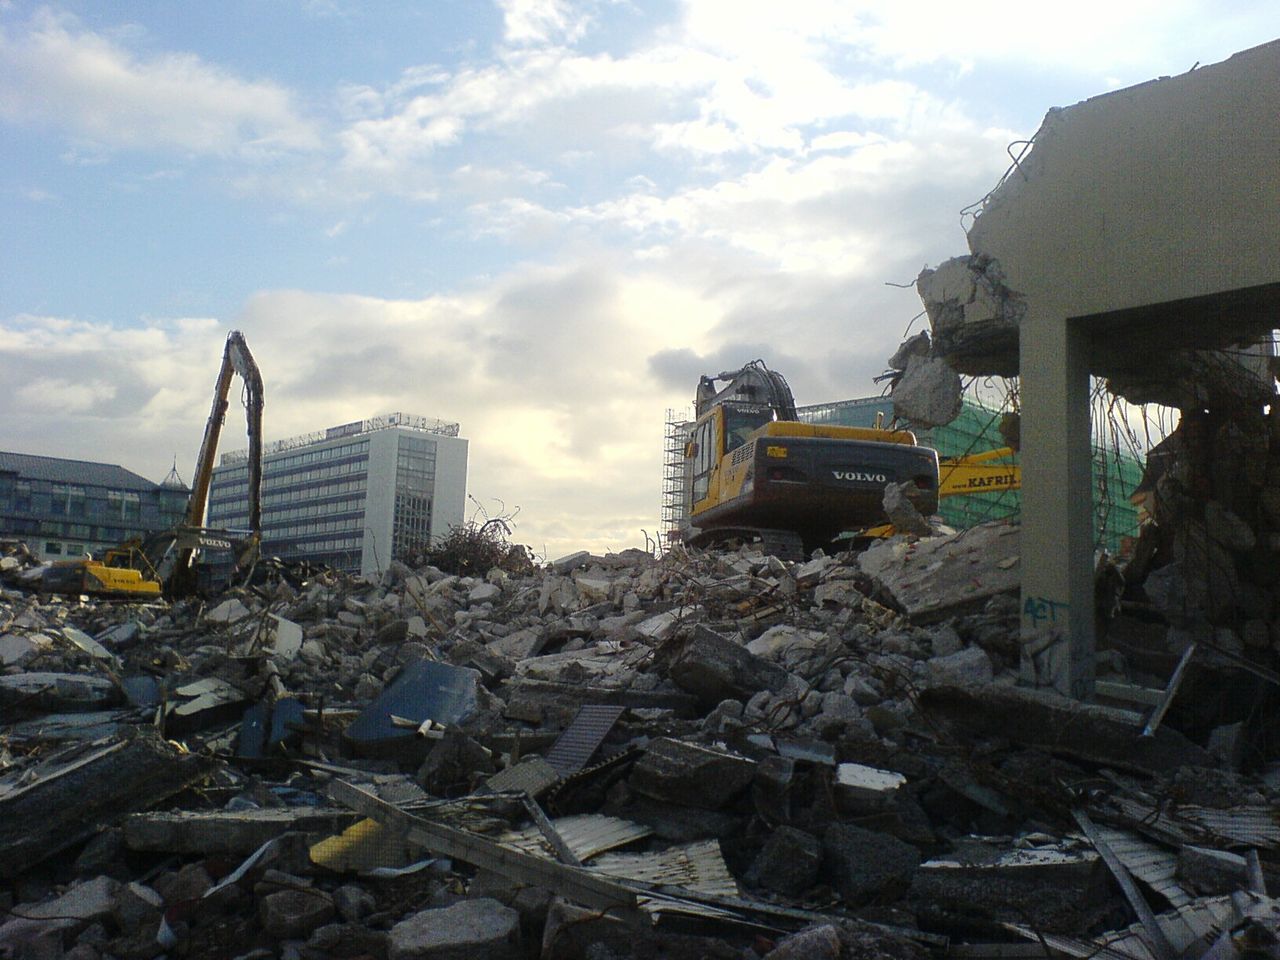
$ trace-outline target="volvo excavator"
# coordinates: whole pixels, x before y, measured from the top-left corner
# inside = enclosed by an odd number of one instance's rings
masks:
[[[885,523],[883,500],[887,485],[909,482],[908,499],[925,516],[936,512],[939,492],[939,460],[935,450],[919,445],[911,431],[809,424],[798,420],[793,394],[783,376],[757,359],[739,369],[700,378],[695,399],[696,419],[686,445],[687,541],[700,546],[732,541],[760,542],[767,552],[796,559],[814,548],[830,544],[843,533]]]
[[[40,586],[42,591],[138,599],[188,596],[198,591],[198,559],[204,551],[231,551],[234,562],[233,581],[246,580],[257,562],[261,533],[261,491],[263,389],[261,374],[240,331],[232,331],[227,338],[215,387],[212,406],[197,459],[192,488],[182,525],[108,549],[101,560],[86,558],[56,562],[43,573]],[[203,527],[203,523],[220,434],[225,420],[233,374],[238,374],[244,383],[249,451],[248,462],[249,530],[246,535]]]

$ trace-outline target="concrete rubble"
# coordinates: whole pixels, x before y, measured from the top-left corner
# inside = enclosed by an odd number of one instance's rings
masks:
[[[896,536],[865,550],[791,563],[756,551],[576,554],[543,566],[498,567],[468,576],[398,563],[376,583],[327,573],[296,582],[281,578],[213,600],[130,604],[37,596],[20,589],[21,563],[8,564],[0,602],[0,958],[452,958],[1089,956],[1225,956],[1220,933],[1239,927],[1274,953],[1280,861],[1280,766],[1266,703],[1241,691],[1273,691],[1278,645],[1266,612],[1237,641],[1179,618],[1156,629],[1149,614],[1113,620],[1100,654],[1100,703],[1082,704],[1019,685],[1018,528],[995,523],[956,535]],[[1175,654],[1169,636],[1230,653],[1197,658],[1153,730],[1152,715]],[[1266,531],[1219,522],[1204,542],[1237,557],[1255,550]]]

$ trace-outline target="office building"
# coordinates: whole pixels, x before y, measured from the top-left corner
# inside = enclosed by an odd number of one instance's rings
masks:
[[[22,540],[39,560],[56,560],[90,554],[99,558],[103,551],[133,538],[181,524],[190,492],[174,471],[160,485],[117,465],[0,451],[0,538]]]
[[[468,441],[459,437],[459,425],[398,412],[264,445],[262,501],[262,554],[287,560],[322,563],[347,572],[370,575],[385,569],[390,560],[441,540],[464,521]],[[224,454],[211,479],[207,526],[234,530],[248,528],[247,454],[239,452]]]

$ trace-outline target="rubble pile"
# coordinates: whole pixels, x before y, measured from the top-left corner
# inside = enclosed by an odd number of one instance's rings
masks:
[[[1243,769],[1199,732],[1182,731],[1177,704],[1154,726],[1149,711],[1075,702],[1018,685],[1017,529],[998,523],[949,537],[893,537],[865,551],[790,563],[757,551],[575,554],[539,568],[460,575],[396,563],[377,583],[331,575],[235,591],[217,600],[139,605],[39,597],[6,587],[0,600],[0,957],[112,958],[769,957],[1079,956],[1146,957],[1276,955],[1279,776],[1263,762]],[[1198,682],[1230,682],[1242,669],[1219,661],[1198,667]]]

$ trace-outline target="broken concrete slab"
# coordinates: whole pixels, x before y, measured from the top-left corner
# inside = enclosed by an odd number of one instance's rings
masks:
[[[704,625],[698,625],[668,666],[669,676],[676,685],[695,695],[705,707],[730,699],[745,700],[763,688],[777,693],[785,686],[788,674],[785,669],[751,653],[741,644],[712,630]]]
[[[1001,684],[987,684],[976,688],[936,687],[921,692],[918,702],[922,711],[936,722],[945,722],[959,737],[981,736],[1012,740],[1057,754],[1147,773],[1168,772],[1185,765],[1213,767],[1216,763],[1206,751],[1165,725],[1149,737],[1139,737],[1144,722],[1141,715],[1098,705],[1081,703],[1042,689],[1018,688]]]
[[[1048,931],[1065,932],[1086,928],[1101,919],[1109,901],[1106,872],[1097,853],[1083,846],[1054,844],[1018,849],[1003,848],[977,839],[966,839],[950,854],[921,863],[913,877],[910,899],[928,912],[964,914],[973,920],[1029,923]]]
[[[492,899],[466,900],[448,907],[420,911],[392,926],[388,943],[388,960],[523,960],[518,912]]]
[[[891,393],[895,415],[914,424],[927,427],[944,426],[959,416],[962,406],[962,387],[959,374],[944,358],[913,355],[907,358],[907,364]]]
[[[0,712],[8,718],[42,712],[67,711],[95,711],[122,703],[123,698],[117,685],[107,678],[84,674],[44,672],[27,672],[14,675],[0,676]]]
[[[896,537],[875,543],[858,557],[858,565],[915,624],[930,624],[951,616],[978,610],[991,598],[998,595],[1016,593],[1020,587],[1018,527],[1004,522],[979,525],[955,535],[935,537],[912,542]]]
[[[347,809],[305,806],[243,810],[148,812],[129,815],[124,821],[124,840],[129,850],[210,855],[232,854],[248,855],[268,841],[287,832],[328,835],[343,830],[353,822],[354,816]]]
[[[951,686],[972,687],[991,683],[994,679],[994,667],[990,657],[985,650],[976,646],[971,646],[946,655],[931,657],[925,664],[927,672],[927,683],[932,686]]]
[[[90,837],[104,824],[111,823],[129,813],[158,803],[205,775],[212,765],[208,759],[181,752],[147,728],[139,728],[119,739],[83,744],[59,751],[33,766],[0,777],[0,877],[13,876],[48,857]]]
[[[849,808],[866,812],[882,809],[892,804],[907,781],[906,777],[900,773],[856,763],[841,763],[836,768],[836,775],[833,785],[837,799]]]
[[[669,738],[661,738],[649,743],[633,768],[628,782],[635,791],[656,800],[715,810],[725,806],[752,782],[756,764],[748,758],[722,750]]]

